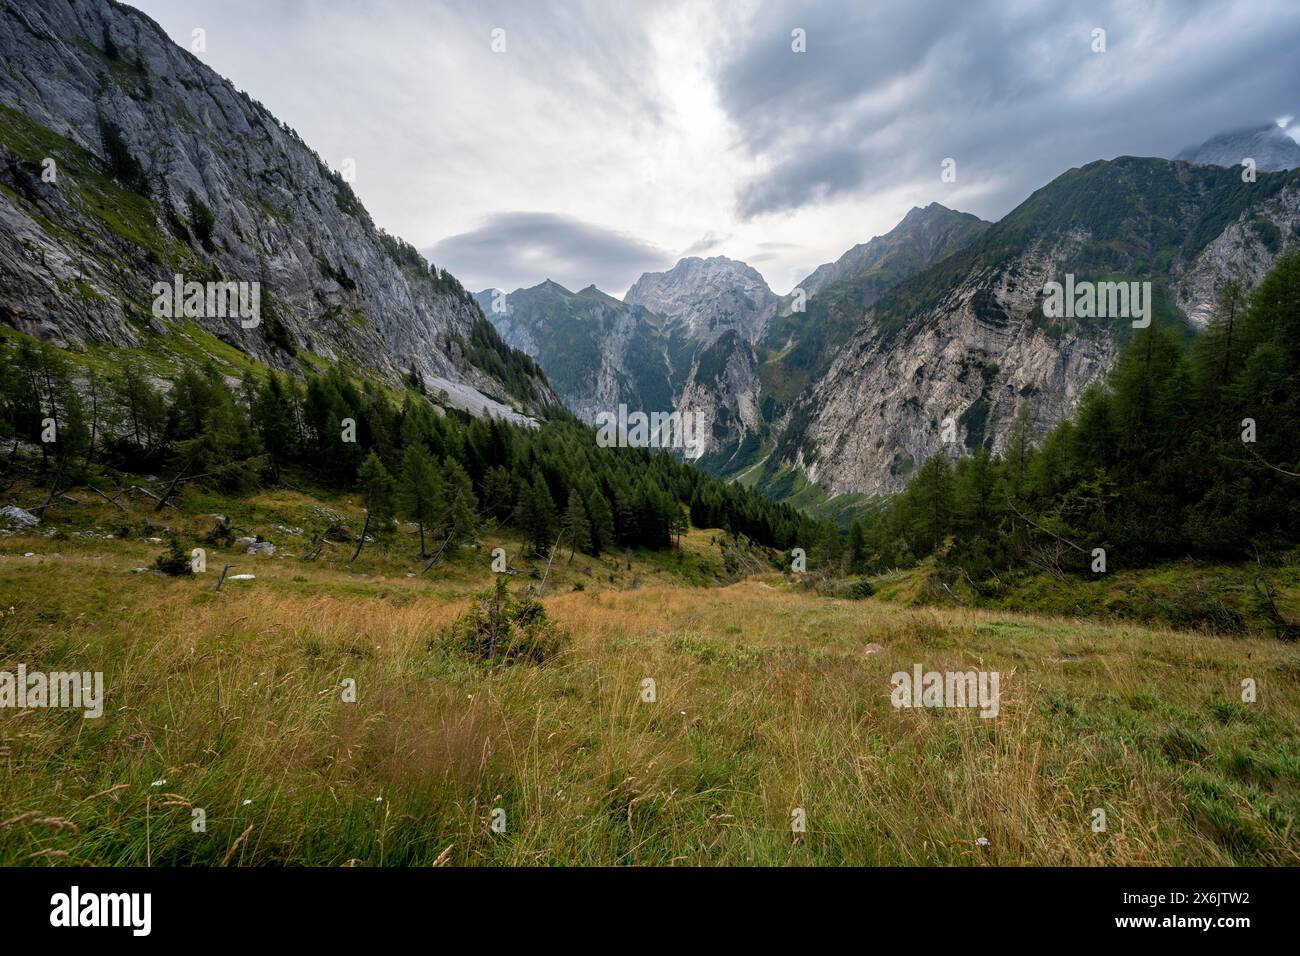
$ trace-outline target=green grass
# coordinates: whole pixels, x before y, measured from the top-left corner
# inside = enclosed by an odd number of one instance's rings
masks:
[[[1253,565],[1218,564],[1188,559],[1148,568],[1119,570],[1103,574],[1062,576],[1024,571],[1003,574],[1000,588],[989,585],[983,593],[974,591],[966,580],[950,582],[948,592],[938,585],[933,560],[912,570],[896,572],[873,579],[884,598],[916,604],[952,604],[954,595],[969,605],[1101,620],[1138,622],[1225,634],[1269,633],[1268,621],[1257,585],[1260,569]],[[1278,591],[1279,611],[1289,618],[1300,617],[1300,565],[1292,559],[1263,571]]]
[[[311,563],[298,559],[324,508],[355,529],[362,515],[353,497],[281,489],[233,499],[195,491],[161,515],[142,497],[122,512],[83,492],[53,508],[40,535],[0,535],[0,669],[103,670],[106,714],[98,721],[60,710],[0,710],[0,863],[137,865],[888,864],[1256,865],[1300,863],[1300,649],[1260,636],[1227,637],[1128,622],[967,607],[917,607],[925,582],[915,573],[875,578],[878,594],[861,601],[819,597],[718,531],[692,530],[680,552],[561,556],[550,570],[543,606],[572,639],[564,653],[544,664],[489,665],[448,646],[443,635],[474,594],[493,583],[489,551],[502,545],[512,557],[511,589],[540,584],[544,563],[519,557],[519,540],[488,527],[478,542],[421,576],[412,528],[365,549],[354,565],[346,542]],[[929,669],[996,669],[1001,675],[1000,715],[991,721],[956,710],[894,710],[889,675],[918,663]],[[281,547],[274,558],[209,549],[207,574],[184,578],[137,572],[165,549],[150,540],[174,531],[187,549],[200,543],[216,513]],[[212,588],[224,562],[257,577]],[[793,809],[806,811],[807,832],[791,832]],[[1240,700],[1245,677],[1257,683],[1255,703]],[[1094,809],[1106,811],[1106,831],[1092,831]],[[655,680],[655,702],[641,700],[646,677]],[[496,808],[505,811],[505,832],[489,827]],[[356,703],[342,699],[344,681],[356,681]],[[10,493],[25,502],[39,489],[20,485]],[[194,809],[205,811],[206,830],[193,830]]]

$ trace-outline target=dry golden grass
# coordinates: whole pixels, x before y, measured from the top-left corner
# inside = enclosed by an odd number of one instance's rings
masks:
[[[439,638],[476,589],[492,583],[485,560],[467,558],[418,578],[379,552],[360,570],[333,563],[240,558],[259,577],[212,592],[215,575],[184,580],[130,572],[160,549],[132,541],[58,541],[16,537],[0,540],[0,606],[16,608],[0,625],[0,669],[104,670],[107,703],[101,720],[55,710],[0,711],[0,862],[11,864],[970,864],[1300,864],[1296,819],[1300,798],[1300,656],[1295,648],[1264,638],[1227,638],[1014,614],[818,598],[774,574],[715,589],[674,585],[672,563],[608,558],[586,577],[583,557],[557,571],[543,603],[573,639],[562,655],[543,665],[490,666],[446,648]],[[1001,676],[1000,714],[986,720],[973,711],[897,710],[890,705],[890,674],[920,663],[928,670],[997,670]],[[700,568],[718,559],[710,533],[694,532],[687,545]],[[1258,702],[1240,702],[1241,679],[1257,681]],[[807,832],[791,832],[793,809],[806,812]],[[643,679],[655,680],[656,702],[640,700]],[[1092,830],[1094,807],[1106,811],[1106,831]],[[489,827],[496,807],[506,814],[503,834]],[[204,833],[191,827],[196,807],[207,814]],[[356,703],[341,698],[347,680],[356,682]]]

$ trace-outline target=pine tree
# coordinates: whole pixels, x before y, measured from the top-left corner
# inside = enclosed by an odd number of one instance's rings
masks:
[[[914,539],[913,548],[918,554],[934,552],[938,550],[949,531],[953,508],[951,470],[948,460],[942,453],[936,453],[929,458],[918,472],[912,486],[907,490],[911,507]]]
[[[538,554],[545,554],[555,540],[558,530],[558,521],[555,504],[549,489],[540,475],[534,475],[526,502],[527,506],[522,528],[534,552]],[[525,510],[522,502],[520,510]]]
[[[128,357],[118,365],[111,381],[110,387],[134,446],[141,454],[150,455],[162,437],[168,416],[165,400],[146,376],[138,360]]]
[[[417,524],[419,531],[421,560],[427,556],[425,529],[439,529],[446,520],[448,512],[445,484],[427,451],[420,445],[408,445],[404,451],[401,471],[397,488],[396,503],[400,515]]]
[[[47,415],[55,421],[55,455],[65,467],[77,456],[87,451],[90,444],[90,428],[80,391],[74,379],[70,364],[53,347],[43,344],[40,348],[41,372],[45,392],[44,403]]]
[[[459,462],[449,457],[444,463],[444,478],[447,498],[449,505],[448,518],[450,541],[457,544],[467,542],[473,539],[478,530],[478,504],[469,475]]]
[[[568,538],[571,550],[571,559],[575,552],[580,550],[586,553],[591,553],[593,547],[591,525],[586,509],[580,495],[575,489],[570,491],[563,521],[563,529]]]
[[[259,389],[254,393],[251,404],[251,412],[263,447],[269,456],[275,478],[279,480],[281,468],[296,458],[296,446],[295,401],[290,389],[276,372],[272,371]]]
[[[483,485],[483,504],[488,516],[501,520],[506,520],[512,509],[516,496],[513,481],[509,473],[504,467],[494,466],[485,473]]]
[[[356,549],[350,560],[355,561],[363,547],[367,536],[373,526],[375,538],[384,535],[391,529],[393,518],[393,506],[394,484],[392,477],[375,452],[371,451],[358,470],[358,480],[361,486],[366,518]]]
[[[1195,345],[1197,376],[1204,398],[1211,398],[1230,383],[1244,356],[1238,327],[1244,315],[1247,302],[1246,292],[1240,279],[1231,279],[1219,290],[1215,308],[1206,327]]]
[[[1003,459],[1009,493],[1014,499],[1020,499],[1026,493],[1034,451],[1032,415],[1027,404],[1021,406],[1017,412],[1008,433]]]
[[[670,532],[673,537],[675,546],[680,547],[681,538],[690,532],[690,520],[689,509],[670,496],[666,499],[671,510]]]
[[[256,473],[250,460],[261,453],[260,443],[246,410],[239,406],[216,367],[209,366],[185,379],[185,387],[178,399],[181,405],[173,410],[178,438],[176,447],[191,473],[211,473],[211,481],[227,491],[244,491],[256,484]]]
[[[591,519],[593,555],[599,556],[602,552],[613,547],[615,543],[615,531],[613,515],[608,499],[597,489],[593,488],[587,499],[588,513]]]
[[[848,541],[848,551],[851,568],[858,568],[865,562],[866,552],[865,531],[860,520],[856,517],[849,526]]]
[[[41,356],[39,351],[31,341],[21,340],[12,359],[12,372],[8,368],[0,383],[5,391],[11,425],[15,435],[29,442],[39,441],[44,413],[42,406],[40,379]]]
[[[532,539],[532,530],[535,526],[537,521],[537,503],[535,490],[533,484],[528,481],[520,482],[519,489],[513,511],[513,523],[522,533],[527,541]]]

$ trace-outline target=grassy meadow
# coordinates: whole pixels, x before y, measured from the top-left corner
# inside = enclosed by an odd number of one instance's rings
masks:
[[[340,542],[313,561],[300,560],[322,508],[359,526],[357,502],[278,491],[235,501],[189,493],[180,511],[157,513],[141,496],[118,509],[81,491],[51,510],[37,533],[0,534],[0,669],[104,671],[104,717],[54,709],[0,710],[0,865],[1300,865],[1300,648],[1257,633],[1226,636],[1119,620],[919,604],[900,575],[877,582],[877,595],[859,601],[822,597],[717,531],[693,529],[675,553],[558,557],[545,582],[544,609],[571,637],[560,654],[543,663],[486,663],[447,642],[447,630],[475,594],[493,585],[489,551],[504,546],[512,561],[511,591],[539,584],[545,562],[519,560],[519,542],[485,530],[480,545],[422,571],[411,529],[347,562],[353,548]],[[998,670],[1001,713],[891,707],[889,675],[920,664],[928,670]],[[207,574],[178,578],[149,571],[166,531],[198,547],[217,512],[280,547],[274,558],[209,548]],[[224,563],[257,577],[213,588]],[[1256,681],[1257,702],[1241,702],[1242,679]],[[805,832],[792,832],[793,810],[807,818]],[[643,701],[644,679],[654,680],[655,701]]]

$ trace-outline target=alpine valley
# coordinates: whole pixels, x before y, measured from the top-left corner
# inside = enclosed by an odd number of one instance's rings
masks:
[[[574,294],[551,282],[503,295],[487,289],[476,297],[507,343],[535,357],[564,401],[583,418],[616,406],[694,410],[705,420],[703,468],[759,488],[765,495],[842,517],[871,497],[898,492],[921,462],[937,451],[957,459],[979,448],[1001,451],[1016,415],[1025,408],[1039,437],[1069,415],[1088,386],[1103,379],[1133,331],[1128,319],[1045,318],[1044,285],[1065,280],[1151,282],[1154,319],[1191,335],[1206,324],[1221,285],[1234,277],[1253,287],[1282,253],[1300,241],[1300,171],[1260,172],[1256,181],[1244,182],[1240,167],[1126,156],[1065,171],[994,224],[936,203],[910,211],[896,227],[814,270],[786,297],[777,297],[753,268],[728,258],[684,258],[668,272],[644,274],[620,301],[591,287]]]
[[[690,0],[638,4],[477,2],[133,0],[160,20],[115,0],[0,0],[0,878],[16,920],[72,922],[35,870],[131,866],[131,883],[167,889],[153,933],[337,932],[340,922],[283,915],[394,909],[396,881],[361,877],[354,867],[577,866],[659,866],[974,867],[984,894],[944,893],[954,926],[988,920],[987,901],[1076,930],[1117,915],[1059,890],[1066,866],[1115,902],[1118,866],[1274,868],[1300,864],[1300,155],[1284,125],[1288,99],[1300,14],[1236,4],[1116,4],[1104,59],[1070,0],[892,5],[823,0],[790,28],[782,11]],[[222,875],[211,927],[175,903],[178,867],[274,867],[276,886]],[[1278,123],[1221,134],[1175,158],[1121,156],[1237,125],[1247,100]],[[926,164],[950,150],[964,156],[960,193]],[[883,881],[870,891],[881,906],[934,906]],[[449,873],[439,881],[477,895],[452,914],[484,911],[477,881]],[[756,266],[790,278],[852,246],[777,294]],[[1031,864],[1054,867],[1052,879],[994,883]],[[1173,887],[1217,885],[1175,872]]]

